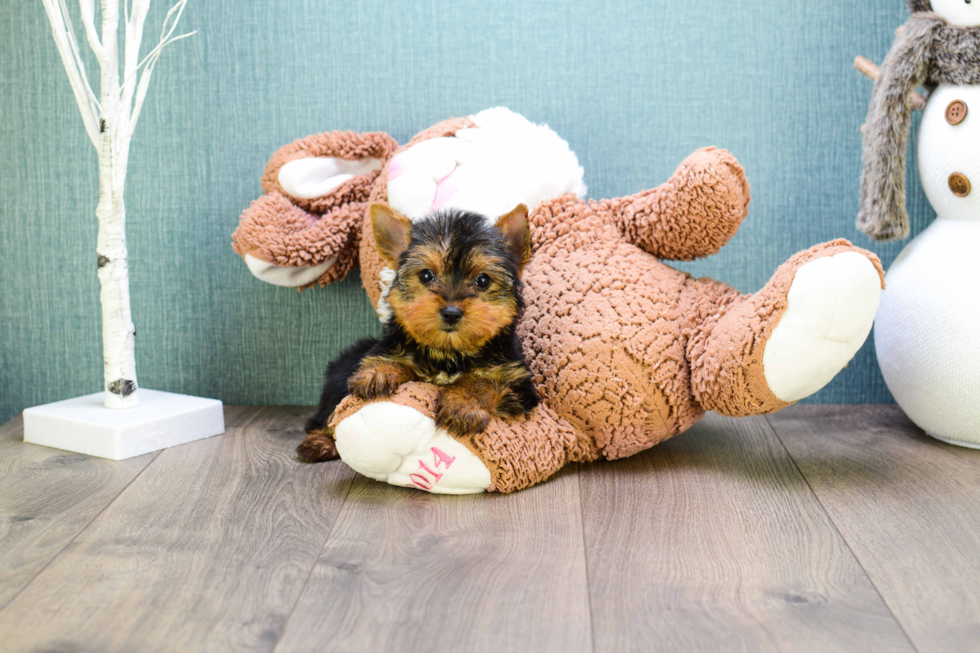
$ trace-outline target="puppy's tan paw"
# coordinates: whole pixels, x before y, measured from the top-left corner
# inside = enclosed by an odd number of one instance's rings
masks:
[[[484,432],[493,415],[481,406],[475,403],[463,393],[459,392],[447,391],[441,396],[437,407],[436,418],[436,425],[441,427],[456,435],[466,435]]]
[[[388,397],[395,393],[399,386],[411,379],[405,370],[399,365],[385,361],[372,361],[366,360],[359,370],[351,378],[348,383],[348,387],[352,395],[361,400],[368,400]]]

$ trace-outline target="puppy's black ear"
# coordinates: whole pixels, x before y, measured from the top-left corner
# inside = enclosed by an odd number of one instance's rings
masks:
[[[520,204],[512,210],[499,218],[495,226],[502,232],[508,244],[508,248],[512,251],[519,263],[519,273],[523,271],[524,265],[529,261],[531,253],[531,240],[528,219],[528,209],[526,205]]]
[[[375,240],[378,251],[392,269],[397,269],[400,255],[408,248],[411,225],[409,219],[395,211],[389,206],[379,203],[373,203],[369,208]]]

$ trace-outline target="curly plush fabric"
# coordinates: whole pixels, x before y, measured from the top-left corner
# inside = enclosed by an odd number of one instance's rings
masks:
[[[399,145],[395,140],[383,132],[360,133],[349,131],[336,131],[301,138],[278,150],[267,164],[261,180],[262,189],[269,194],[275,193],[289,195],[281,186],[278,178],[279,170],[287,163],[294,160],[311,157],[334,157],[347,160],[358,160],[366,158],[375,158],[385,162],[393,156]],[[321,197],[311,199],[293,198],[296,206],[316,214],[328,213],[331,208],[354,202],[366,202],[380,172],[376,172],[352,178]]]
[[[772,412],[788,405],[771,395],[760,366],[765,343],[787,306],[786,293],[798,268],[815,259],[855,250],[869,257],[883,278],[878,258],[839,239],[797,254],[778,269],[768,284],[756,294],[744,295],[718,281],[693,278],[660,263],[634,246],[617,240],[616,231],[597,229],[590,244],[564,247],[580,241],[570,237],[558,238],[548,256],[534,256],[525,275],[529,308],[518,328],[543,404],[525,419],[492,422],[485,433],[457,438],[489,468],[492,481],[490,491],[509,492],[527,488],[549,478],[569,462],[588,462],[598,458],[615,459],[632,455],[689,429],[708,409],[736,417]],[[434,418],[438,389],[428,384],[406,383],[390,400]],[[330,425],[335,426],[365,405],[350,396],[338,408]]]
[[[597,459],[600,455],[593,441],[556,415],[549,407],[541,405],[530,417],[511,420],[507,422],[493,421],[484,433],[456,438],[480,459],[491,472],[492,484],[487,490],[493,492],[511,492],[532,486],[550,477],[570,462],[588,462]],[[432,385],[412,382],[401,386],[389,400],[416,410],[434,420],[438,390]],[[338,407],[329,425],[334,427],[364,406],[364,402],[348,396]]]
[[[382,132],[360,134],[348,131],[335,131],[302,138],[278,150],[267,163],[261,182],[265,195],[254,201],[244,213],[232,238],[234,251],[241,256],[250,255],[260,260],[282,267],[310,267],[332,259],[336,261],[324,274],[305,287],[317,284],[323,286],[343,278],[357,265],[360,234],[369,196],[377,181],[380,171],[353,177],[321,197],[306,199],[289,196],[279,183],[277,174],[284,164],[301,158],[327,156],[351,160],[374,157],[386,163],[394,154],[398,146],[394,139]]]
[[[878,258],[841,240],[810,248],[787,261],[760,292],[747,296],[716,280],[692,278],[657,259],[689,260],[715,253],[735,234],[748,211],[751,193],[743,170],[731,153],[708,147],[691,154],[664,185],[626,197],[597,201],[566,194],[541,202],[529,215],[533,255],[524,272],[526,309],[517,328],[542,404],[524,419],[491,422],[485,433],[456,438],[490,470],[490,491],[509,492],[529,487],[550,477],[568,463],[627,457],[689,429],[708,409],[735,416],[768,413],[787,405],[769,389],[761,366],[766,343],[788,306],[787,293],[797,271],[809,261],[843,252],[857,252],[870,259],[881,276]],[[322,278],[337,279],[359,260],[363,285],[375,307],[381,294],[379,275],[386,267],[372,239],[360,199],[370,184],[365,202],[387,201],[386,168],[360,178],[357,195],[346,195],[348,203],[327,207],[329,195],[307,204],[279,194],[273,187],[245,213],[235,239],[236,249],[287,265],[305,258],[320,260],[339,254],[342,259]],[[409,382],[387,400],[434,417],[437,387]],[[453,136],[459,129],[475,127],[468,118],[446,120],[420,133],[398,153],[428,139]],[[267,179],[275,179],[282,164],[302,156],[301,149],[283,149],[267,167]],[[365,406],[350,396],[334,411],[333,427]],[[330,140],[334,152],[346,148]],[[316,149],[328,141],[313,139]],[[313,215],[305,206],[323,211]]]
[[[241,221],[233,236],[233,249],[241,256],[249,254],[261,260],[285,267],[316,265],[330,259],[337,259],[335,263],[319,281],[321,286],[343,277],[356,264],[358,238],[366,206],[365,202],[346,203],[332,208],[324,216],[307,212],[277,192],[273,192],[254,201],[246,212],[248,219]]]
[[[705,409],[736,417],[771,413],[789,405],[772,395],[764,375],[762,361],[766,343],[788,304],[787,294],[797,271],[804,265],[816,259],[856,250],[873,262],[884,287],[884,272],[877,256],[870,252],[856,248],[846,240],[840,239],[815,246],[797,254],[780,266],[765,287],[753,295],[741,296],[713,280],[696,280],[698,309],[695,314],[700,323],[693,329],[688,347],[688,356],[693,372],[692,386],[697,402]]]
[[[694,153],[685,160],[671,179],[663,186],[615,200],[603,200],[601,209],[611,211],[627,240],[661,259],[687,261],[715,254],[725,245],[738,229],[748,209],[750,190],[742,168],[730,153],[714,148],[705,148]]]
[[[886,240],[908,237],[910,228],[906,207],[905,179],[907,143],[912,111],[910,97],[919,86],[933,87],[940,84],[980,84],[980,28],[954,26],[929,11],[928,2],[912,2],[913,15],[908,20],[882,65],[874,87],[865,129],[860,209],[856,226],[873,239]]]

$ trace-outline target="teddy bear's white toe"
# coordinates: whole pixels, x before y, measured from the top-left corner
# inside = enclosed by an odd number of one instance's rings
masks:
[[[880,300],[881,283],[878,271],[867,257],[853,251],[813,260],[798,270],[788,293],[788,306],[767,342],[763,358],[765,378],[773,394],[783,401],[790,402],[800,400],[823,388],[850,361],[869,335]]]
[[[341,459],[350,467],[362,475],[397,486],[412,487],[434,493],[449,494],[468,494],[484,492],[492,484],[489,470],[472,452],[441,428],[437,428],[433,419],[412,408],[387,401],[381,401],[368,404],[339,423],[335,430],[336,446]]]

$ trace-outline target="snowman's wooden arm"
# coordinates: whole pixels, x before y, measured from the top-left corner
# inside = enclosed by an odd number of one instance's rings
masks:
[[[877,81],[881,68],[863,56],[857,56],[854,61],[854,68],[869,78],[873,81]],[[910,98],[910,103],[913,110],[924,110],[928,99],[918,92],[913,92]],[[865,128],[862,127],[862,133]]]

